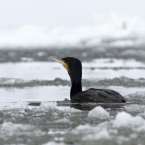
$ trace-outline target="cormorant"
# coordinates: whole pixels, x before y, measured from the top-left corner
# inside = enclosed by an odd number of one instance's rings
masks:
[[[54,57],[51,56],[50,59],[51,59],[58,62],[62,64],[68,72],[69,75],[71,80],[71,85],[70,96],[71,102],[76,103],[84,103],[88,102],[101,103],[125,103],[126,101],[124,97],[119,93],[113,90],[109,89],[97,89],[91,88],[85,91],[82,91],[82,82],[81,84],[82,78],[82,65],[79,59],[71,57],[61,58],[63,59],[58,59]]]

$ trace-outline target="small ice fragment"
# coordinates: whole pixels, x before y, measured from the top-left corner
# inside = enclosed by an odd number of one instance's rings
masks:
[[[107,129],[103,130],[99,130],[101,131],[93,134],[89,134],[85,136],[82,140],[86,141],[87,140],[98,140],[103,139],[110,140],[111,138],[109,131]]]
[[[13,136],[17,137],[24,136],[39,137],[46,134],[46,132],[42,131],[39,129],[35,128],[35,126],[27,124],[21,124],[17,123],[17,124],[10,122],[3,122],[1,125],[1,136],[2,138],[5,137],[3,138],[7,137],[5,138],[9,137],[8,138]]]
[[[92,126],[88,124],[82,125],[77,126],[72,132],[74,134],[79,134],[83,135],[82,138],[83,141],[85,141],[92,140],[90,141],[97,140],[101,140],[101,139],[105,140],[109,140],[113,138],[113,136],[117,134],[116,130],[110,129],[112,130],[108,129],[109,122],[106,121],[106,122],[101,123],[95,126]]]
[[[105,119],[109,118],[109,112],[106,111],[103,107],[99,106],[100,107],[96,107],[88,113],[88,117],[93,118]]]
[[[28,62],[32,62],[33,60],[33,58],[21,57],[21,61]]]
[[[45,144],[42,145],[66,145],[63,143],[59,143],[53,142],[49,142]]]
[[[45,56],[47,54],[44,52],[39,52],[36,54],[40,57]]]
[[[145,110],[145,106],[140,104],[133,104],[126,106],[126,111],[129,113],[143,113]]]
[[[42,102],[40,106],[40,108],[44,109],[55,108],[56,108],[57,105],[56,102]]]
[[[19,101],[17,103],[6,106],[4,106],[3,110],[7,110],[16,109],[26,109],[28,105],[28,103],[27,102]]]
[[[84,124],[86,125],[81,125],[77,126],[75,130],[73,130],[74,133],[78,131],[79,132],[84,132],[84,130],[88,130],[92,127],[88,124]]]

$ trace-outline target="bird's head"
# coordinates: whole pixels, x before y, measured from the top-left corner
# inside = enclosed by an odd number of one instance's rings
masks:
[[[51,59],[58,62],[63,65],[66,70],[67,70],[72,82],[76,81],[74,82],[81,81],[82,77],[82,65],[79,59],[71,57],[68,57],[60,59],[56,58],[52,56],[49,58]]]

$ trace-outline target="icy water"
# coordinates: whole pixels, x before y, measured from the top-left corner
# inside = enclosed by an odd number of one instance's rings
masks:
[[[59,64],[48,60],[48,62],[31,62],[31,59],[25,58],[27,62],[7,63],[1,63],[0,66],[1,70],[0,75],[0,144],[4,145],[12,144],[35,145],[92,145],[111,145],[115,144],[136,145],[145,145],[145,139],[145,81],[144,77],[145,71],[145,63],[131,59],[123,60],[125,59],[94,59],[88,62],[83,62],[83,90],[90,88],[88,87],[101,88],[108,88],[113,89],[121,93],[128,100],[126,104],[97,104],[93,103],[79,104],[70,104],[69,101],[70,83],[68,75],[65,69]]]

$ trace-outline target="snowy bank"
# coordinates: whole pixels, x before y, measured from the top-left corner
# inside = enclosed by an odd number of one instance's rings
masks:
[[[58,48],[67,47],[65,48],[76,47],[80,48],[89,47],[94,47],[102,44],[106,44],[112,46],[120,46],[122,47],[127,46],[131,46],[140,44],[145,43],[144,41],[145,35],[145,22],[141,20],[137,17],[124,17],[122,18],[115,14],[101,15],[103,14],[97,14],[95,20],[96,18],[96,24],[94,25],[71,27],[64,28],[66,27],[56,27],[42,26],[26,25],[18,28],[4,29],[0,29],[0,48],[15,48],[19,47],[26,48],[34,48],[47,47],[51,48],[53,47]]]

